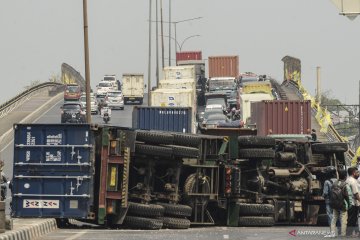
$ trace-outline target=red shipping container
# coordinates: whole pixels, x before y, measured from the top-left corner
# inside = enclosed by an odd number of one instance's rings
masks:
[[[256,102],[251,104],[251,120],[249,121],[253,124],[256,124],[257,131],[257,135],[261,136],[265,136],[269,134],[310,134],[311,126],[311,101],[296,101],[276,100],[273,101],[268,101]]]
[[[188,51],[184,52],[177,52],[176,55],[176,60],[178,63],[178,61],[195,60],[202,60],[202,52],[200,51]]]
[[[209,77],[233,77],[237,78],[239,75],[239,57],[237,56],[212,56],[208,58]]]

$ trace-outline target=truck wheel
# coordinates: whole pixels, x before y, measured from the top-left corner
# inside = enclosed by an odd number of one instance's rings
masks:
[[[167,147],[172,147],[173,151],[173,155],[175,156],[182,157],[192,157],[196,158],[198,157],[200,153],[199,154],[199,149],[190,147],[179,146],[175,145],[170,145]]]
[[[275,213],[274,206],[271,204],[247,204],[243,203],[245,204],[239,204],[239,208],[240,216],[263,216],[270,215]]]
[[[248,159],[270,159],[275,157],[275,152],[273,149],[251,148],[249,149],[239,149],[239,158]]]
[[[143,103],[143,99],[140,99],[139,102],[140,105],[144,104]]]
[[[136,133],[136,140],[139,141],[147,143],[156,144],[172,144],[174,140],[174,136],[169,133],[159,132],[155,131],[137,130]]]
[[[167,147],[150,145],[138,144],[136,144],[135,147],[135,153],[149,155],[155,156],[170,157],[172,156],[172,149]]]
[[[348,151],[348,145],[347,143],[337,142],[333,142],[329,143],[316,143],[311,145],[312,152],[315,153],[331,153],[340,152],[344,152]]]
[[[192,147],[194,147],[198,148],[202,140],[200,136],[188,134],[184,134],[178,133],[179,134],[174,134],[174,144],[177,145]]]
[[[247,148],[249,147],[264,148],[271,148],[275,146],[275,139],[270,137],[252,136],[239,136],[238,138],[238,142],[239,146]]]
[[[131,216],[151,217],[159,217],[163,216],[165,209],[161,205],[149,204],[143,204],[139,203],[129,202],[128,214]]]
[[[174,229],[188,229],[190,226],[191,221],[185,218],[178,218],[164,217],[160,219],[164,220],[163,221],[163,228]]]
[[[190,217],[192,214],[192,209],[190,206],[186,205],[177,204],[163,203],[157,203],[157,205],[164,207],[164,214],[165,216],[184,217]]]
[[[195,206],[194,199],[192,198],[194,197],[189,194],[196,193],[209,194],[210,192],[210,183],[207,176],[202,177],[202,180],[200,180],[196,181],[196,173],[192,173],[194,174],[189,175],[185,181],[183,190],[184,192],[184,199],[193,209]],[[208,200],[206,199],[206,195],[203,196],[202,200],[205,206],[205,204]],[[196,182],[198,182],[198,191],[196,191]]]
[[[239,226],[273,226],[275,223],[274,218],[272,217],[254,216],[248,216],[244,217],[239,217]]]
[[[161,229],[163,225],[163,220],[161,219],[157,219],[138,217],[130,216],[126,216],[124,220],[124,225],[135,228],[139,229],[143,229],[156,230]]]

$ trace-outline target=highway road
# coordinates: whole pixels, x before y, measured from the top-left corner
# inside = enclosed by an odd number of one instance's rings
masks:
[[[116,240],[156,240],[160,239],[173,240],[190,240],[194,239],[199,240],[238,240],[242,239],[251,240],[276,239],[276,240],[301,239],[321,239],[328,234],[329,229],[325,227],[304,227],[279,226],[275,227],[209,227],[202,227],[192,228],[185,230],[171,230],[167,229],[157,230],[120,230],[98,229],[59,229],[48,234],[37,240]]]
[[[294,234],[298,237],[303,237],[307,239],[318,239],[327,234],[328,228],[320,227],[299,227],[279,226],[268,228],[249,228],[239,227],[235,228],[223,227],[199,227],[186,230],[171,230],[165,229],[157,231],[134,230],[122,229],[94,229],[90,227],[83,227],[65,229],[60,229],[43,236],[40,240],[56,240],[61,239],[70,240],[81,239],[85,240],[98,239],[124,239],[128,240],[137,239],[172,239],[176,240],[189,239],[209,240],[222,239],[292,239]],[[61,97],[52,102],[51,107],[47,107],[36,113],[31,122],[42,124],[51,123],[60,123],[60,107],[63,101]],[[134,105],[126,105],[124,110],[112,110],[112,118],[109,124],[118,126],[131,127],[132,123],[132,110]],[[6,173],[11,177],[12,171],[13,147],[13,140],[2,142],[2,153],[1,157],[7,160]],[[33,99],[17,110],[17,115],[21,113],[26,117],[34,110],[34,106],[38,106],[45,103],[46,99],[41,100],[44,102],[39,102],[39,99]],[[92,123],[104,124],[100,115],[92,115]],[[10,123],[10,126],[14,123]]]

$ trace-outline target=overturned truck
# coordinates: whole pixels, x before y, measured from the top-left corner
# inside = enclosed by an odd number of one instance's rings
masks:
[[[173,228],[184,229],[194,225],[261,226],[270,226],[276,224],[317,224],[320,216],[325,212],[322,195],[322,186],[327,173],[332,169],[345,169],[344,153],[348,145],[340,143],[320,143],[310,141],[307,136],[295,135],[264,137],[255,136],[257,131],[244,129],[217,131],[216,135],[204,134],[188,134],[169,132],[135,130],[110,126],[96,126],[85,124],[15,124],[12,217],[56,217],[60,225],[66,225],[68,218],[110,227],[125,227],[145,229]]]

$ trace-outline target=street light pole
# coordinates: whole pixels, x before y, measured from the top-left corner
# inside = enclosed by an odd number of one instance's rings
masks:
[[[87,123],[91,123],[91,111],[90,92],[90,76],[89,57],[89,53],[88,34],[88,29],[87,10],[87,0],[83,0],[83,14],[84,34],[84,43],[85,63],[85,71],[86,91],[86,119]]]
[[[152,0],[149,0],[149,46],[148,53],[149,51],[148,62],[148,106],[151,106],[151,97],[150,93],[151,85],[151,21],[152,5]]]
[[[171,0],[169,0],[169,36],[171,36]],[[171,49],[170,51],[171,47],[171,40],[169,37],[169,61],[168,59],[169,63],[169,66],[171,66]]]
[[[195,37],[199,37],[202,35],[194,35],[190,36],[184,39],[181,43],[180,45],[179,42],[174,38],[170,36],[163,36],[168,38],[174,40],[175,46],[175,52],[177,52],[177,46],[179,49],[181,53],[182,49],[182,48],[185,42],[189,39]]]

